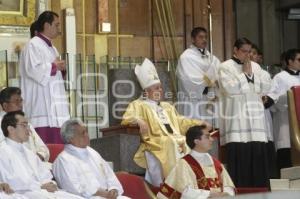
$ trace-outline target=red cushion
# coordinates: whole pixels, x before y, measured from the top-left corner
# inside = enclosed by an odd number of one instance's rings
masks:
[[[49,150],[50,154],[49,162],[53,163],[57,156],[62,152],[64,148],[64,144],[46,144]]]
[[[116,175],[123,187],[124,191],[123,195],[129,197],[133,199],[150,199],[150,198],[146,190],[145,184],[143,178],[139,176],[123,172],[119,172],[121,173],[116,173]]]
[[[269,192],[269,189],[266,187],[237,187],[236,190],[236,194],[243,194],[252,193],[256,193]]]
[[[295,106],[296,110],[295,109],[296,113],[298,122],[300,125],[300,86],[294,86],[293,88],[292,86],[292,90],[294,95]]]

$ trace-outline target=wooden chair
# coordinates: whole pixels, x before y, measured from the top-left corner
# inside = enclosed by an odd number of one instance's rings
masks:
[[[122,185],[124,191],[123,195],[129,197],[133,199],[154,199],[156,198],[154,194],[148,186],[147,184],[142,177],[136,175],[130,174],[126,172],[117,172],[116,175],[118,179]]]
[[[294,86],[288,92],[288,107],[289,113],[290,131],[292,160],[293,166],[299,166],[300,164],[300,155],[299,157],[300,149],[300,86]]]

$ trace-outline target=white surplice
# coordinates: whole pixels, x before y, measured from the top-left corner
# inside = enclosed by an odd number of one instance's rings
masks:
[[[254,78],[254,83],[248,82],[246,76],[242,71],[242,65],[237,63],[231,59],[229,59],[221,64],[219,68],[220,98],[220,128],[221,138],[220,140],[222,145],[232,142],[243,142],[243,143],[255,141],[262,142],[268,142],[268,137],[265,122],[265,117],[264,108],[261,97],[265,93],[269,91],[271,82],[270,75],[265,71],[255,62],[251,62],[252,70]]]
[[[23,143],[26,147],[35,153],[37,153],[43,157],[45,162],[47,162],[49,159],[50,155],[49,150],[45,144],[36,132],[32,125],[29,122],[30,131],[30,135],[28,141]],[[4,140],[4,136],[1,127],[0,129],[0,140]],[[6,112],[2,111],[0,113],[0,125],[2,120],[2,119]]]
[[[83,196],[83,197],[91,199],[98,199],[103,197],[96,196],[92,196],[100,189],[105,190],[109,190],[116,189],[118,192],[118,199],[126,198],[128,197],[122,196],[123,190],[122,186],[118,180],[116,176],[106,161],[93,149],[89,147],[83,148],[79,148],[69,144],[65,146],[64,151],[58,156],[53,164],[53,173],[58,184],[62,188],[74,194]]]
[[[209,92],[208,95],[203,95],[204,88],[209,86],[203,77],[207,76],[212,82],[218,79],[217,76],[217,68],[220,63],[219,59],[210,53],[209,51],[205,50],[205,55],[201,54],[196,46],[192,45],[182,53],[178,61],[177,69],[176,74],[178,78],[178,100],[179,98],[178,112],[188,117],[198,119],[203,119],[213,124],[215,120],[217,126],[217,119],[212,120],[216,115],[211,114],[207,110],[207,103],[210,99],[207,97],[213,97],[217,95],[217,88],[209,88]],[[218,110],[217,106],[215,103],[213,112],[217,112]]]
[[[22,98],[24,99],[23,103],[24,111],[27,116],[34,127],[56,127],[60,128],[65,121],[69,119],[69,105],[66,96],[63,78],[61,72],[57,71],[55,75],[51,77],[52,64],[58,56],[58,52],[54,46],[50,46],[43,40],[35,35],[26,45],[21,54],[19,67],[21,82]]]
[[[282,71],[274,76],[272,83],[271,89],[267,96],[271,97],[276,103],[271,107],[273,114],[274,135],[275,145],[277,149],[287,148],[291,148],[290,140],[290,136],[289,121],[288,112],[287,91],[293,86],[300,85],[300,75],[291,75],[286,71]]]
[[[0,181],[4,182],[10,185],[11,189],[15,191],[15,193],[22,194],[29,198],[40,199],[81,199],[83,198],[60,190],[53,193],[48,192],[44,189],[41,189],[41,185],[50,182],[56,183],[52,179],[53,177],[49,169],[43,163],[38,156],[28,149],[22,144],[14,141],[8,138],[7,138],[1,143],[0,150]]]
[[[221,188],[211,188],[211,190],[206,190],[198,188],[197,178],[194,171],[186,160],[180,159],[174,168],[165,180],[166,184],[181,194],[181,199],[205,199],[209,197],[211,191],[221,192]],[[211,156],[207,153],[200,153],[196,151],[192,150],[190,154],[197,162],[201,167],[206,178],[215,178],[218,176]],[[222,166],[222,172],[220,176],[220,179],[223,184],[223,192],[224,192],[231,196],[235,195],[234,189],[235,187],[226,169]],[[160,192],[156,195],[160,199],[167,199],[167,197]]]

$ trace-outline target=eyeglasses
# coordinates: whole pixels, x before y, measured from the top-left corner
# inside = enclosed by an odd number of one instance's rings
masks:
[[[23,101],[23,99],[22,98],[18,98],[18,99],[7,101],[10,103],[22,103]]]
[[[15,125],[23,126],[21,127],[29,129],[30,127],[28,123],[18,123]]]
[[[204,137],[208,139],[211,138],[211,135],[209,134],[203,134],[203,138]]]

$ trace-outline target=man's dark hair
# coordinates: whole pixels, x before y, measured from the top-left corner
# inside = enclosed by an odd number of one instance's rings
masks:
[[[191,37],[193,38],[197,38],[195,37],[199,34],[197,33],[203,32],[207,33],[207,30],[205,28],[201,27],[197,27],[193,28],[193,30],[191,32]]]
[[[257,45],[252,43],[251,47],[252,45],[252,49],[255,49],[257,52],[258,54],[259,50],[259,49]]]
[[[244,36],[243,38],[239,38],[235,41],[234,46],[235,47],[238,49],[240,49],[243,45],[247,44],[252,46],[252,42],[246,38]]]
[[[36,34],[35,33],[37,30],[37,21],[35,21],[31,24],[30,29],[30,37],[33,38]]]
[[[24,112],[22,111],[12,111],[14,112],[9,112],[5,114],[2,120],[1,124],[1,128],[3,133],[5,137],[8,137],[9,134],[8,130],[8,126],[16,127],[16,126],[18,122],[17,118],[16,120],[16,115],[19,115],[24,116]]]
[[[289,60],[290,60],[294,61],[296,57],[297,54],[300,54],[300,49],[290,49],[286,51],[285,54],[285,60],[287,67],[289,64]]]
[[[194,140],[197,139],[201,139],[201,137],[203,134],[203,130],[207,128],[207,126],[205,125],[195,125],[197,126],[190,127],[187,132],[186,135],[186,141],[187,145],[191,148],[189,149],[193,149],[195,146]]]
[[[51,25],[55,18],[55,17],[59,17],[60,16],[56,13],[52,11],[44,11],[44,12],[40,14],[36,22],[36,29],[38,32],[42,32],[44,29],[44,25],[45,23],[49,23]]]
[[[4,89],[0,91],[0,103],[3,108],[3,104],[5,103],[9,103],[10,100],[12,96],[18,94],[16,95],[21,95],[21,89],[17,87],[8,87],[4,88]]]

